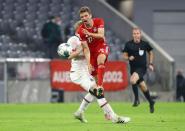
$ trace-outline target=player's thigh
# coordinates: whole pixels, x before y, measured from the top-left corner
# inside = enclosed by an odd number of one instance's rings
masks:
[[[144,68],[139,68],[135,71],[137,72],[139,76],[139,81],[138,79],[137,84],[139,84],[144,81],[144,76],[146,72],[146,69]]]
[[[70,78],[72,82],[81,86],[84,90],[89,91],[89,89],[96,86],[96,83],[93,77],[89,74],[85,72],[80,72],[82,73],[76,72],[71,72],[70,74]]]
[[[103,64],[107,61],[108,55],[110,51],[109,47],[108,46],[104,46],[100,48],[97,53],[97,62],[98,66],[99,64]]]
[[[90,57],[90,62],[93,68],[93,70],[91,74],[91,75],[96,76],[97,74],[97,67],[98,69],[97,60],[97,53],[92,53]]]
[[[90,55],[90,62],[94,69],[97,67],[97,55],[98,54],[94,53]]]
[[[81,84],[80,82],[81,87],[87,91],[88,91],[92,88],[96,88],[96,83],[93,77],[94,76],[88,75],[90,74],[86,74],[82,76],[81,79]]]
[[[102,53],[98,55],[97,60],[98,66],[100,64],[104,64],[107,58],[106,54],[105,54]]]
[[[70,78],[72,82],[76,84],[80,84],[81,80],[81,74],[75,71],[71,71],[73,72],[70,72]]]
[[[139,79],[139,74],[137,72],[133,72],[131,75],[130,80],[131,84],[136,84]]]

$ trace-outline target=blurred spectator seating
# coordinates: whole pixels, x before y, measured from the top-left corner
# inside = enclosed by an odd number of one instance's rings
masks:
[[[0,9],[0,58],[7,57],[41,57],[45,58],[46,57],[45,53],[43,49],[44,44],[42,44],[42,40],[40,35],[40,31],[44,23],[48,18],[49,16],[54,15],[59,15],[62,20],[62,37],[65,41],[69,36],[74,35],[73,25],[79,18],[77,14],[79,7],[73,4],[71,0],[1,0]],[[109,60],[116,60],[120,59],[121,50],[124,43],[121,39],[116,36],[110,29],[106,27],[106,34],[107,42],[110,46],[111,52],[109,56]],[[67,33],[64,29],[68,28]]]

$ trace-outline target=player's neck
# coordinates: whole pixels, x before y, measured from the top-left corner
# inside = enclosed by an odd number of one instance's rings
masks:
[[[141,40],[139,39],[135,39],[134,42],[135,43],[137,44],[141,42]]]
[[[93,20],[89,20],[91,21],[87,24],[85,24],[85,27],[88,28],[92,28],[94,23]]]

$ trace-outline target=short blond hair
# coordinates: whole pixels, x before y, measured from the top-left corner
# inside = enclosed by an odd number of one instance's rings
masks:
[[[139,30],[141,34],[141,29],[138,27],[134,27],[132,30],[132,31],[137,30]]]

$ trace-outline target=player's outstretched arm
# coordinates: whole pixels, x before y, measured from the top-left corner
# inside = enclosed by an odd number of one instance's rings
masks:
[[[152,72],[154,70],[153,61],[154,56],[153,51],[150,51],[148,52],[149,56],[148,54],[149,60],[149,68]]]
[[[153,65],[153,60],[154,56],[153,51],[150,51],[148,52],[149,56],[149,63],[152,63]]]
[[[76,51],[73,51],[68,58],[68,59],[72,59],[76,57],[78,57],[78,56],[82,51],[82,47],[80,45],[79,48],[76,49]]]
[[[89,32],[85,29],[83,29],[83,33],[87,35],[91,36],[95,38],[103,38],[104,40],[105,37],[104,32],[104,28],[98,28],[98,32],[97,33],[93,33]]]
[[[124,52],[123,54],[123,58],[126,60],[131,61],[135,59],[134,56],[130,56],[130,58],[127,52]]]

